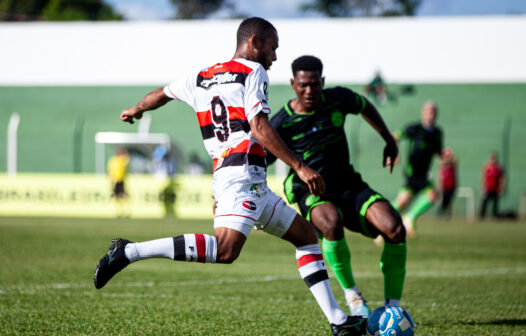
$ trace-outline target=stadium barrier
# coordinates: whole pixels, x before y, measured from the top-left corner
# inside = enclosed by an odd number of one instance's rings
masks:
[[[0,174],[0,216],[45,216],[68,217],[110,217],[124,216],[132,218],[160,218],[165,217],[166,211],[163,199],[163,190],[169,181],[160,179],[150,175],[129,175],[125,185],[129,196],[127,201],[119,203],[112,198],[111,194],[112,186],[107,176],[91,174],[19,174],[15,176]],[[212,195],[212,175],[197,176],[179,175],[174,180],[174,190],[176,194],[176,199],[174,205],[174,213],[177,218],[192,219],[211,219],[213,202]],[[269,177],[268,183],[272,190],[282,196],[282,178]]]

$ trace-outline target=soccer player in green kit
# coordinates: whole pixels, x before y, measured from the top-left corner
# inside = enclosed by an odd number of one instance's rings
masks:
[[[327,191],[321,196],[315,196],[310,193],[308,188],[292,170],[284,182],[285,193],[290,203],[298,203],[301,213],[313,223],[322,236],[322,252],[343,289],[352,314],[366,317],[370,314],[370,310],[353,277],[350,251],[344,236],[344,228],[360,233],[371,238],[381,235],[385,240],[380,266],[384,276],[384,294],[386,303],[399,305],[402,293],[405,276],[406,253],[405,231],[400,215],[382,196],[367,185],[349,162],[350,157],[344,127],[345,115],[350,114],[361,114],[381,136],[386,143],[383,155],[384,166],[389,166],[391,172],[398,150],[396,142],[374,106],[363,96],[343,87],[324,89],[323,65],[319,59],[313,56],[301,56],[292,63],[293,78],[290,83],[297,96],[286,104],[270,121],[288,147],[308,165],[319,173],[325,181]],[[267,160],[271,162],[276,159],[269,153]]]
[[[438,193],[429,179],[428,175],[432,160],[434,155],[442,156],[443,136],[441,129],[435,125],[438,109],[435,103],[429,101],[423,104],[421,115],[421,122],[408,125],[402,130],[398,131],[393,134],[394,138],[398,141],[405,139],[409,139],[409,145],[408,160],[404,172],[406,183],[399,192],[396,199],[396,204],[397,210],[402,211],[407,210],[403,215],[403,221],[409,238],[416,236],[415,227],[415,222],[416,218],[426,211],[431,205],[435,203],[438,197]],[[409,208],[411,201],[413,201]]]

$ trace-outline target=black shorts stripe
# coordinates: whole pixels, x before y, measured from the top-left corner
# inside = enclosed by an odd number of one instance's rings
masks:
[[[179,235],[181,236],[173,237],[174,245],[174,260],[182,261],[186,261],[185,242],[184,235]]]
[[[240,153],[233,153],[226,157],[223,161],[220,167],[219,166],[216,170],[223,167],[234,166],[241,166],[246,164],[251,165],[260,166],[258,167],[266,168],[266,157],[254,154]]]
[[[230,127],[230,132],[232,133],[240,131],[244,131],[245,133],[249,133],[250,129],[250,126],[247,120],[235,119],[233,119],[229,121]],[[209,124],[200,127],[203,139],[205,140],[216,136],[215,131],[219,129],[213,124]]]
[[[326,270],[320,270],[316,272],[311,274],[304,278],[305,283],[306,283],[309,288],[316,284],[325,280],[328,280],[328,274]]]

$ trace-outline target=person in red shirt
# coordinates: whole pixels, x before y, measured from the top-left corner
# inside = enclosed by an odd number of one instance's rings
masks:
[[[457,160],[454,154],[452,149],[446,147],[443,151],[441,159],[439,173],[439,184],[441,189],[442,199],[441,205],[438,212],[439,216],[445,216],[443,215],[451,216],[451,204],[455,191],[457,187]]]
[[[498,156],[496,152],[492,152],[489,161],[483,166],[482,187],[483,197],[479,215],[481,219],[485,217],[487,207],[489,202],[493,202],[492,215],[495,219],[499,217],[498,206],[499,199],[502,194],[506,181],[504,169],[498,164]]]

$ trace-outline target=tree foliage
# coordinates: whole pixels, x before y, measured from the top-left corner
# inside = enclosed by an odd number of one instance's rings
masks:
[[[0,0],[0,21],[70,21],[93,20],[120,20],[123,18],[118,14],[109,5],[104,4],[102,0]]]
[[[422,0],[312,0],[305,4],[301,5],[300,9],[304,11],[313,11],[321,13],[329,17],[376,16],[411,16],[415,15],[416,11]]]
[[[177,9],[176,19],[202,19],[219,10],[224,8],[233,11],[234,5],[227,0],[171,0]]]

